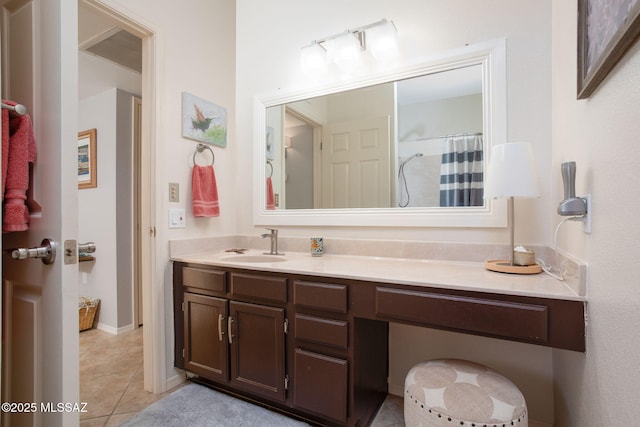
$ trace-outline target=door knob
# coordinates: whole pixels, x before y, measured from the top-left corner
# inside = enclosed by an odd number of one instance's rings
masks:
[[[41,245],[37,247],[29,248],[22,248],[10,249],[11,257],[16,260],[22,260],[32,258],[36,258],[41,259],[44,264],[49,265],[55,263],[57,243],[52,239],[47,238],[42,240]]]
[[[81,253],[94,253],[96,250],[96,244],[93,242],[88,242],[86,243],[79,243],[78,246],[78,251]]]

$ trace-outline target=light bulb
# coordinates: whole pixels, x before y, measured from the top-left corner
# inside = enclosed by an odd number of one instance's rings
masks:
[[[301,65],[304,73],[313,76],[321,76],[327,74],[328,70],[327,57],[327,51],[318,43],[314,43],[301,49]]]
[[[335,53],[334,58],[335,63],[344,71],[351,71],[361,64],[361,51],[362,49],[360,43],[355,34],[348,32],[344,36],[337,38],[334,42]]]
[[[397,36],[397,31],[392,21],[385,21],[385,22],[368,30],[367,31],[367,44],[371,52],[372,56],[378,60],[386,60],[394,58],[398,55]]]

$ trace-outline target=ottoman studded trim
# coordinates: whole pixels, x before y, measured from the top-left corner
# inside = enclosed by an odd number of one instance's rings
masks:
[[[448,422],[453,426],[478,427],[502,427],[517,426],[526,420],[527,415],[526,408],[520,417],[517,418],[510,421],[496,423],[474,422],[458,419],[441,413],[435,409],[429,407],[417,399],[407,390],[406,392],[405,405],[408,403],[413,405],[417,408],[435,418],[446,420]]]

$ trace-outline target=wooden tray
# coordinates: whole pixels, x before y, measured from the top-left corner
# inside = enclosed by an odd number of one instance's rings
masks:
[[[542,272],[540,265],[536,264],[531,265],[527,266],[511,265],[510,260],[491,260],[485,262],[485,267],[487,270],[504,273],[517,274],[537,274]]]

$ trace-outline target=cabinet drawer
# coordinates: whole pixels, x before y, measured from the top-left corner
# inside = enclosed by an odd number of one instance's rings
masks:
[[[223,293],[226,291],[225,286],[226,272],[222,271],[191,267],[183,267],[182,274],[183,272],[183,287],[202,289],[218,293]]]
[[[295,314],[295,338],[298,340],[303,340],[314,343],[322,344],[346,350],[348,347],[348,322],[332,320],[309,316],[301,314]]]
[[[464,331],[480,333],[540,343],[546,343],[548,339],[548,310],[546,306],[463,296],[440,294],[427,292],[409,291],[390,288],[376,287],[376,315],[388,318],[402,319],[422,324],[426,326],[437,326]]]
[[[348,384],[348,361],[302,350],[297,348],[295,352],[294,389],[294,404],[298,407],[337,421],[345,422],[347,418]]]
[[[343,285],[320,283],[300,281],[294,281],[294,304],[297,306],[303,306],[318,309],[342,313],[347,313],[347,286]]]
[[[275,277],[237,273],[231,273],[231,292],[234,297],[248,297],[281,303],[286,303],[287,299],[286,294],[286,285],[287,279],[282,277]]]

